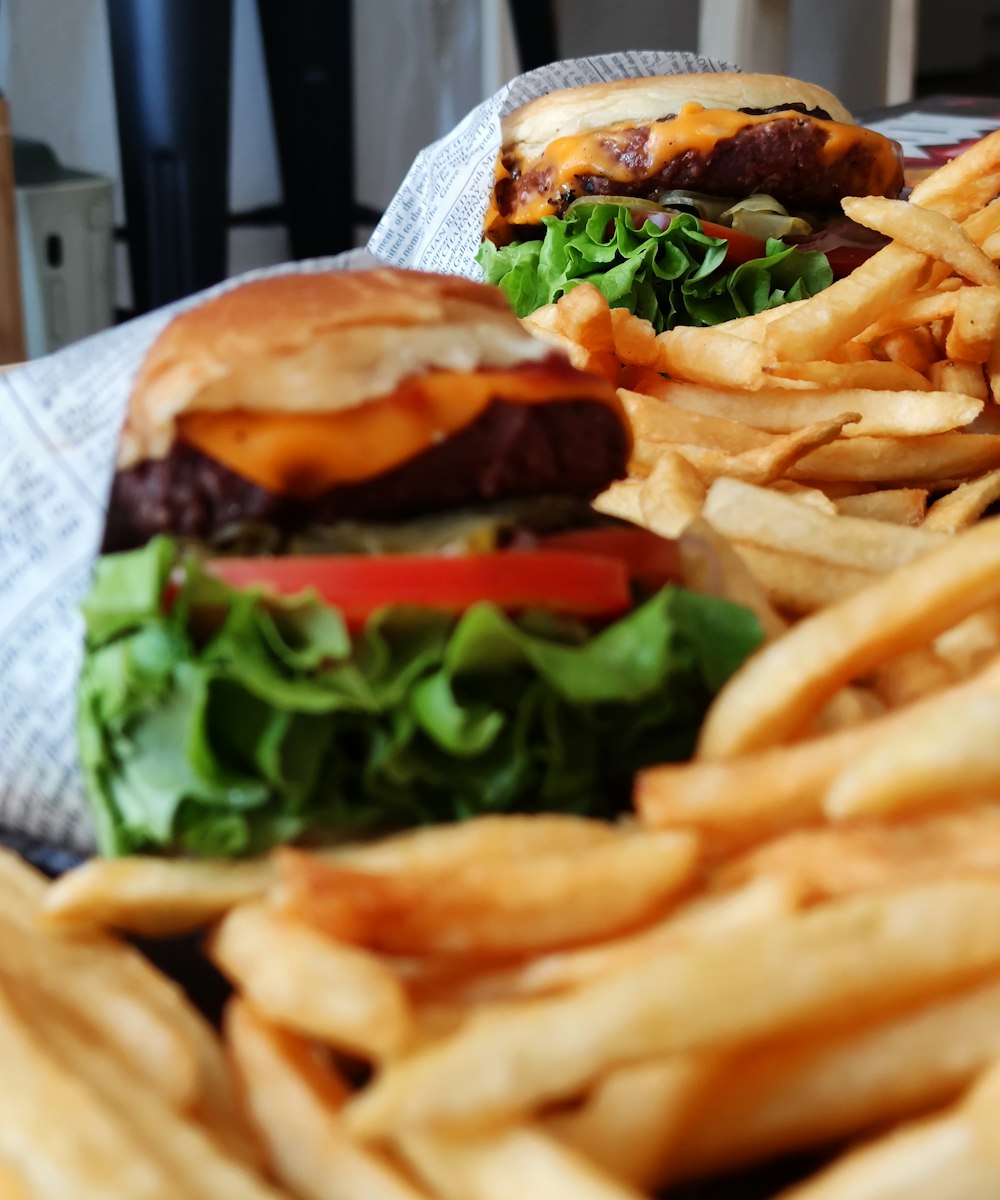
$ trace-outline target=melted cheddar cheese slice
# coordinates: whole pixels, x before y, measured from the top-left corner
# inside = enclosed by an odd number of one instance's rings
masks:
[[[440,372],[406,380],[394,393],[349,409],[324,413],[293,413],[237,411],[193,411],[179,417],[178,437],[243,477],[275,493],[306,499],[317,496],[336,485],[360,482],[394,468],[474,421],[493,400],[529,404],[560,400],[591,400],[611,407],[626,427],[628,423],[612,385],[557,362],[464,373]]]
[[[540,157],[515,164],[521,180],[529,176],[538,186],[518,187],[515,210],[502,215],[493,197],[484,220],[487,233],[502,227],[505,221],[515,224],[535,224],[559,211],[566,197],[583,193],[580,176],[596,176],[623,183],[633,183],[657,174],[668,163],[688,151],[707,156],[718,142],[753,126],[784,118],[780,113],[750,114],[728,109],[707,109],[694,102],[684,105],[676,117],[637,126],[649,134],[640,141],[635,138],[636,122],[622,122],[583,134],[559,138],[550,143]],[[871,130],[822,118],[806,117],[792,110],[786,116],[806,120],[823,131],[826,137],[820,153],[820,167],[837,162],[861,145],[871,157],[873,166],[869,187],[873,195],[898,190],[902,180],[900,158],[894,142]],[[512,177],[502,162],[497,169],[497,182]]]

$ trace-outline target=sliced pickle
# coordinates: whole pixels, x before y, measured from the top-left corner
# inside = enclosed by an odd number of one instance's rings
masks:
[[[665,192],[657,197],[660,207],[681,211],[691,212],[703,219],[718,223],[720,215],[732,204],[732,198],[719,197],[692,191],[678,189]]]

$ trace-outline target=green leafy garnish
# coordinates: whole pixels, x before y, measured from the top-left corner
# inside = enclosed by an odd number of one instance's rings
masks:
[[[78,745],[104,854],[157,850],[223,855],[251,853],[303,835],[371,832],[488,812],[551,810],[609,816],[628,806],[632,773],[644,765],[688,756],[711,696],[761,640],[754,615],[724,601],[668,586],[601,631],[541,612],[510,618],[491,604],[478,603],[457,619],[431,610],[391,607],[376,613],[359,636],[351,638],[335,610],[310,593],[282,600],[229,588],[208,577],[192,557],[168,606],[161,599],[183,551],[163,537],[141,550],[100,560],[86,605],[87,645],[80,685]]]
[[[651,322],[658,332],[679,325],[713,325],[813,295],[831,285],[834,275],[823,253],[802,250],[768,238],[764,256],[730,270],[725,267],[726,239],[706,235],[698,218],[687,213],[676,216],[665,231],[648,221],[637,230],[627,207],[617,204],[593,204],[569,211],[565,218],[544,217],[544,237],[499,248],[485,241],[476,256],[488,281],[503,288],[516,314],[522,317],[558,298],[582,282],[593,283],[613,307],[622,307]]]

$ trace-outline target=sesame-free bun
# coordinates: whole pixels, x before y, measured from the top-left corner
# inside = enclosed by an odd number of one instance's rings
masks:
[[[165,456],[172,446],[177,416],[195,410],[233,410],[308,412],[336,412],[392,392],[405,377],[428,370],[469,371],[482,367],[503,367],[544,358],[552,348],[532,337],[515,319],[501,290],[457,276],[389,269],[288,274],[241,285],[176,317],[154,342],[136,378],[118,454],[118,468]]]
[[[685,103],[695,102],[708,109],[770,108],[782,104],[801,103],[808,109],[823,108],[834,121],[853,124],[852,116],[835,96],[819,86],[780,75],[708,72],[704,73],[633,78],[552,91],[511,112],[502,122],[503,153],[512,152],[524,160],[538,156],[556,138],[581,135],[623,121],[642,123],[678,113]]]

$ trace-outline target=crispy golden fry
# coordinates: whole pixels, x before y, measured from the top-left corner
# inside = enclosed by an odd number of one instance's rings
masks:
[[[730,680],[711,707],[702,728],[699,749],[700,758],[728,758],[782,742],[804,728],[826,700],[839,688],[902,652],[918,648],[982,606],[1000,600],[1000,521],[993,519],[968,530],[793,628],[780,640],[764,646]]]
[[[938,345],[928,328],[901,330],[884,335],[874,346],[876,353],[887,360],[904,366],[926,377],[938,353]]]
[[[828,358],[837,348],[865,330],[896,300],[919,285],[927,269],[927,261],[924,255],[899,245],[890,245],[879,251],[849,275],[806,301],[793,311],[777,310],[778,316],[766,327],[766,343],[777,361],[809,361]]]
[[[350,1090],[329,1065],[320,1063],[307,1043],[256,1015],[243,1001],[232,1001],[226,1011],[226,1030],[252,1117],[275,1175],[304,1200],[429,1200],[426,1193],[404,1178],[381,1153],[355,1142],[344,1129],[338,1113]]]
[[[1000,135],[991,133],[962,154],[946,163],[916,185],[910,195],[910,203],[945,214],[953,220],[963,222],[971,218],[976,210],[984,209],[1000,191]]]
[[[865,587],[877,575],[870,571],[828,562],[793,551],[777,550],[750,542],[736,540],[731,543],[749,571],[753,574],[774,606],[782,613],[792,617],[805,616],[840,600]]]
[[[954,665],[930,648],[924,648],[901,655],[879,666],[871,674],[869,683],[888,708],[898,707],[941,690],[955,683],[961,677]]]
[[[641,771],[636,780],[634,802],[642,821],[652,827],[688,828],[699,832],[708,850],[723,853],[760,842],[779,833],[821,822],[820,799],[829,785],[850,764],[918,714],[933,712],[942,702],[941,695],[933,695],[905,709],[890,712],[863,725],[724,762],[698,762],[664,765]],[[952,696],[995,690],[1000,678],[1000,659],[948,693]]]
[[[560,298],[556,304],[556,328],[574,342],[593,352],[614,352],[615,344],[609,303],[593,284],[582,281]]]
[[[529,855],[563,851],[572,852],[606,844],[620,838],[621,830],[603,821],[571,815],[547,813],[482,816],[473,821],[417,828],[378,841],[354,844],[323,852],[323,856],[329,861],[360,870],[377,872],[446,871],[474,867],[482,861],[515,859]]]
[[[970,423],[982,410],[983,404],[970,396],[962,397],[950,392],[917,391],[875,391],[852,388],[835,389],[821,388],[795,392],[770,388],[751,393],[726,390],[712,390],[687,384],[670,383],[661,392],[666,401],[688,410],[741,423],[771,433],[791,432],[849,411],[859,413],[858,421],[844,429],[844,436],[892,436],[942,433]],[[895,368],[895,363],[866,364]]]
[[[401,984],[389,969],[372,956],[351,946],[341,945],[314,930],[286,918],[257,902],[232,909],[209,940],[209,956],[263,1015],[292,1029],[354,1054],[378,1060],[400,1053],[414,1036],[412,1013]]]
[[[793,479],[891,485],[938,484],[948,480],[968,478],[1000,466],[1000,436],[960,432],[900,438],[853,437],[840,439],[832,445],[820,447],[798,462],[789,472]]]
[[[726,476],[755,484],[766,485],[779,479],[802,459],[809,456],[817,447],[824,447],[841,436],[845,426],[860,419],[859,413],[845,412],[834,417],[820,421],[797,430],[774,438],[767,445],[734,455],[701,446],[682,446],[676,447],[705,479]]]
[[[937,637],[933,644],[934,653],[946,662],[963,678],[978,672],[1000,654],[1000,609],[993,606],[979,611]]]
[[[833,1164],[801,1185],[782,1193],[779,1200],[895,1200],[904,1195],[911,1200],[939,1200],[946,1196],[955,1200],[986,1200],[994,1194],[997,1178],[996,1155],[976,1137],[974,1123],[960,1111],[910,1123],[837,1159]]]
[[[928,511],[924,523],[924,528],[953,533],[969,527],[979,519],[988,507],[1000,498],[1000,469],[986,474],[975,480],[960,485],[936,501]]]
[[[442,1200],[501,1200],[502,1196],[535,1196],[553,1200],[640,1200],[638,1193],[598,1170],[587,1160],[536,1127],[522,1125],[499,1130],[491,1134],[455,1136],[436,1130],[406,1130],[397,1139],[401,1154]]]
[[[630,832],[593,847],[478,863],[467,869],[381,874],[340,867],[295,850],[283,850],[277,855],[280,879],[274,896],[284,912],[334,937],[392,954],[484,955],[525,954],[606,938],[656,918],[692,876],[698,863],[696,838],[680,835],[653,836]]]
[[[614,350],[623,365],[630,365],[654,368],[659,360],[659,351],[656,341],[655,331],[651,323],[630,313],[625,308],[615,308],[610,310]]]
[[[643,524],[643,514],[641,500],[641,494],[644,481],[643,477],[633,477],[615,481],[592,501],[592,506],[597,512],[629,521],[638,525]]]
[[[642,524],[664,537],[679,537],[699,514],[705,497],[705,485],[699,473],[682,454],[664,449],[638,492]]]
[[[1000,792],[1000,746],[995,733],[1000,704],[1000,691],[976,696],[944,696],[932,722],[919,713],[840,774],[827,791],[822,807],[831,820],[845,820],[904,813],[941,803],[960,802],[971,796]]]
[[[836,510],[844,515],[861,517],[904,525],[919,525],[925,520],[928,493],[927,489],[907,488],[895,488],[844,496],[834,501]]]
[[[557,1110],[545,1121],[545,1128],[554,1136],[592,1161],[600,1168],[646,1193],[655,1189],[670,1179],[679,1149],[678,1140],[726,1062],[722,1054],[700,1053],[654,1059],[613,1070],[595,1086],[582,1104],[564,1112]]]
[[[88,925],[114,927],[146,935],[175,934],[197,929],[216,920],[237,903],[261,896],[275,876],[272,864],[267,861],[235,863],[230,860],[205,860],[167,859],[137,856],[119,859],[92,859],[58,879],[46,892],[40,907],[40,916],[54,927]]]
[[[497,1010],[407,1058],[391,1063],[344,1111],[350,1127],[363,1136],[381,1136],[427,1124],[474,1130],[528,1111],[541,1103],[578,1094],[608,1069],[647,1057],[692,1049],[743,1045],[782,1032],[787,1034],[861,1010],[875,1013],[917,1001],[1000,966],[1000,883],[963,880],[833,903],[771,924],[668,953],[585,986],[570,995]]]
[[[732,478],[719,478],[711,485],[705,500],[703,515],[717,530],[732,541],[813,557],[817,560],[868,572],[886,572],[946,543],[948,535],[860,517],[832,516],[771,489],[757,487]]]
[[[829,515],[836,515],[838,511],[837,504],[821,489],[803,484],[790,480],[780,480],[770,485],[772,490],[799,502],[807,504]]]
[[[982,368],[978,363],[962,361],[940,360],[930,363],[928,370],[928,377],[933,387],[939,391],[950,392],[974,399],[985,401],[988,397],[988,385]]]
[[[881,391],[927,391],[931,385],[920,372],[902,363],[869,359],[844,362],[822,361],[793,363],[781,363],[770,373],[775,384],[780,386],[786,381],[808,382],[820,388],[861,389]]]
[[[32,1026],[6,986],[0,989],[0,1056],[3,1062],[3,1085],[0,1089],[0,1153],[21,1176],[30,1194],[46,1200],[107,1200],[111,1196],[140,1196],[155,1200],[176,1200],[178,1193],[170,1172],[129,1140],[128,1132],[52,1051],[46,1043],[44,1032]]]
[[[1000,335],[1000,287],[974,287],[964,289],[956,294],[957,302],[954,318],[945,342],[945,349],[949,359],[980,363],[987,363],[994,344]]]
[[[843,211],[854,221],[889,236],[894,242],[946,263],[959,274],[975,283],[1000,287],[1000,270],[955,220],[941,212],[922,207],[919,201],[910,202],[871,196],[867,197],[845,197],[842,202]]]
[[[707,1176],[808,1147],[832,1143],[956,1099],[962,1089],[1000,1053],[1000,983],[993,979],[917,1008],[828,1033],[809,1036],[730,1056],[706,1053],[679,1055],[616,1070],[598,1085],[579,1109],[549,1119],[546,1127],[601,1165],[647,1191],[681,1180]]]
[[[775,363],[775,357],[764,344],[748,340],[718,327],[704,329],[691,326],[679,326],[657,336],[658,360],[657,369],[674,377],[721,387],[742,387],[756,390],[767,383],[766,373]]]
[[[958,294],[954,291],[936,290],[918,293],[892,305],[869,326],[856,336],[860,341],[871,342],[879,340],[888,334],[898,331],[925,327],[940,319],[953,317],[958,304]]]

